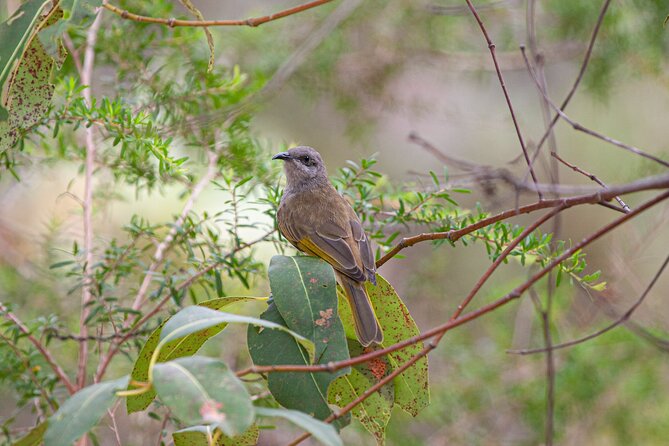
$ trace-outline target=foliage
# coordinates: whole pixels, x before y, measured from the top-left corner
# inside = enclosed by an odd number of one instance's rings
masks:
[[[96,76],[92,85],[82,85],[82,63],[92,26],[100,1],[23,2],[18,13],[0,25],[0,180],[13,185],[38,169],[73,178],[64,193],[84,209],[84,231],[95,228],[88,238],[53,221],[34,260],[36,274],[1,265],[0,282],[9,284],[0,294],[3,321],[0,330],[0,381],[11,389],[18,411],[2,422],[3,442],[15,443],[18,412],[34,411],[32,430],[14,444],[67,445],[87,433],[97,441],[95,426],[123,402],[129,413],[141,411],[146,423],[156,418],[169,428],[175,445],[255,444],[269,423],[288,421],[326,445],[339,446],[347,433],[363,427],[381,445],[389,432],[395,441],[411,441],[401,428],[406,416],[457,423],[459,407],[465,412],[494,407],[484,389],[456,377],[448,386],[433,386],[428,377],[428,361],[421,341],[359,363],[355,359],[415,338],[421,334],[403,299],[384,276],[366,287],[386,336],[382,345],[364,348],[356,341],[349,307],[337,287],[332,268],[316,258],[275,255],[267,265],[266,248],[281,254],[293,253],[276,231],[276,212],[281,194],[277,167],[270,166],[270,144],[253,121],[271,75],[292,55],[300,32],[278,39],[289,24],[268,25],[261,33],[238,29],[227,41],[216,33],[188,27],[169,27],[131,21],[104,11],[94,48]],[[443,17],[406,0],[382,6],[366,1],[310,56],[310,63],[289,81],[314,98],[326,91],[349,116],[352,130],[370,117],[394,78],[421,52],[472,51],[471,36],[458,17]],[[331,178],[338,191],[350,201],[376,246],[379,260],[405,236],[415,232],[446,233],[466,229],[494,215],[477,204],[469,208],[458,203],[471,191],[452,185],[448,171],[426,173],[427,181],[397,184],[376,169],[376,158],[364,158],[341,169]],[[632,24],[628,12],[614,11],[604,21],[605,47],[594,61],[588,82],[612,81],[614,61],[644,49],[645,68],[659,75],[668,36],[650,29],[665,12],[656,0]],[[477,249],[494,263],[525,229],[501,219],[452,240],[443,236],[433,244],[443,250]],[[520,241],[504,260],[513,259],[524,272],[546,267],[573,247],[572,243],[538,229]],[[560,42],[567,38],[583,41],[598,5],[550,1],[545,8],[559,19],[544,32]],[[565,293],[565,281],[591,293],[605,290],[601,271],[591,272],[580,249],[559,264],[547,287]],[[578,382],[592,367],[590,356],[576,353],[566,359],[572,367],[558,378],[559,386],[574,387],[573,402],[586,404],[606,390]],[[517,415],[535,432],[540,431],[541,384],[530,380],[510,387],[526,409]],[[171,2],[122,1],[117,6],[153,17],[179,16]],[[176,195],[184,208],[165,221],[152,216],[143,206]],[[505,386],[495,368],[504,362],[496,356],[486,366],[473,366],[475,379],[500,389]],[[478,363],[468,348],[476,341],[468,331],[453,348],[464,363]],[[490,329],[498,351],[508,345],[507,321],[495,320]],[[109,208],[129,204],[134,208],[125,221],[104,221]],[[343,76],[342,64],[355,64],[366,58],[371,71]],[[369,396],[366,391],[415,358],[413,365]],[[195,202],[206,193],[215,194],[220,209],[202,210]],[[649,400],[653,393],[633,379],[623,383]],[[363,33],[369,36],[356,52],[340,57]],[[80,198],[80,182],[95,190],[91,198]],[[181,2],[198,20],[204,17],[189,0]],[[209,357],[218,335],[225,350]],[[565,420],[567,402],[560,402],[557,421]],[[613,369],[624,364],[616,358],[605,358]],[[246,326],[246,346],[239,340],[245,336],[234,325]],[[14,308],[28,320],[18,323]],[[250,297],[269,290],[268,297]],[[407,33],[406,23],[418,24]],[[66,364],[63,374],[55,362]]]

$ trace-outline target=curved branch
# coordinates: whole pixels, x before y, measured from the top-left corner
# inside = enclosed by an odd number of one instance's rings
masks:
[[[276,13],[264,16],[239,20],[206,20],[200,21],[188,20],[157,18],[135,14],[128,11],[109,4],[104,4],[103,7],[125,19],[139,22],[148,23],[160,24],[172,27],[202,27],[225,26],[245,26],[256,27],[268,22],[276,20],[308,10],[330,2],[334,0],[317,0],[280,11]]]

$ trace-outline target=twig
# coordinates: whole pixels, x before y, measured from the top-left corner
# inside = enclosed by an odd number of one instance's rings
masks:
[[[596,23],[590,38],[586,52],[578,74],[570,90],[559,108],[563,110],[568,106],[579,85],[583,78],[591,57],[596,39],[611,1],[612,0],[604,0],[603,4]],[[559,118],[559,114],[556,114],[551,121],[547,129],[540,140],[532,157],[532,162],[534,162],[539,154],[541,148],[551,133]]]
[[[161,310],[164,305],[171,299],[171,295],[169,294],[158,302],[154,308],[142,316],[140,320],[136,322],[132,328],[127,332],[115,343],[111,345],[109,350],[100,363],[96,372],[96,382],[101,379],[115,354],[119,352],[121,345],[136,334],[147,321]],[[180,284],[175,288],[177,292],[185,289],[192,285],[195,280],[214,268],[220,264],[220,262],[208,266],[203,270],[195,274]],[[273,230],[259,238],[250,242],[243,244],[232,250],[225,256],[227,258],[242,250],[252,246],[266,239],[268,235],[274,232]]]
[[[49,350],[34,336],[32,334],[28,327],[15,315],[11,312],[8,309],[4,304],[0,303],[0,312],[18,328],[39,351],[61,382],[67,389],[70,394],[76,393],[77,387],[70,380],[65,372],[56,361]]]
[[[440,340],[447,331],[490,312],[518,298],[539,280],[545,276],[559,264],[583,248],[632,218],[669,197],[669,192],[664,192],[641,205],[633,211],[622,216],[593,233],[556,258],[534,275],[527,281],[496,301],[448,322],[385,349],[376,351],[362,356],[369,357],[367,360],[409,345],[413,345],[428,338],[435,337],[435,340],[430,342],[418,353],[401,366],[369,388],[361,395],[336,413],[329,416],[323,421],[331,422],[347,413],[401,373],[435,348]],[[309,438],[310,434],[306,433],[291,442],[289,446],[295,446],[305,439]],[[300,366],[299,371],[311,371],[311,366]],[[285,366],[274,366],[278,370],[284,371]],[[338,363],[328,365],[330,372]],[[293,371],[298,371],[296,367]]]
[[[405,237],[381,258],[376,263],[377,269],[403,249],[424,241],[440,240],[447,239],[452,242],[456,241],[463,236],[496,222],[515,216],[532,212],[541,209],[563,206],[571,207],[579,204],[603,202],[612,199],[618,195],[644,190],[669,188],[669,174],[640,180],[620,186],[613,186],[594,193],[566,198],[543,200],[527,205],[505,211],[477,222],[462,229],[440,232],[426,233],[410,237]]]
[[[604,188],[607,188],[607,185],[596,176],[584,170],[579,167],[568,162],[561,157],[555,152],[551,152],[551,156],[559,161],[576,172],[581,174],[585,176],[600,185]],[[622,208],[622,211],[626,213],[630,211],[629,206],[618,196],[613,198],[619,203]]]
[[[151,17],[135,14],[112,5],[108,4],[102,5],[107,9],[125,19],[139,22],[160,24],[172,27],[182,26],[187,27],[202,27],[225,26],[245,26],[256,27],[268,22],[276,20],[314,8],[333,1],[334,0],[315,0],[295,7],[286,9],[266,16],[251,18],[240,20],[207,20],[201,21],[181,20],[173,18],[168,19]]]
[[[597,337],[628,321],[634,312],[643,302],[669,263],[669,256],[668,256],[649,284],[641,295],[637,300],[625,313],[612,323],[597,331],[581,338],[552,346],[551,350],[555,350],[570,347],[579,344]],[[525,355],[530,354],[547,352],[547,348],[538,348],[536,349],[508,350],[507,353]]]
[[[574,130],[580,131],[596,138],[600,139],[613,145],[654,161],[666,167],[669,167],[669,162],[663,160],[653,155],[647,153],[636,147],[626,144],[583,126],[570,118],[559,108],[554,103],[541,88],[533,69],[526,55],[524,46],[521,46],[520,48],[528,70],[533,80],[546,100],[557,113],[563,119],[571,125]]]
[[[193,188],[183,208],[181,213],[167,235],[157,247],[152,261],[140,286],[132,306],[132,310],[139,310],[145,302],[146,295],[154,275],[156,271],[163,262],[166,253],[178,232],[181,228],[199,196],[208,184],[215,178],[219,171],[217,165],[220,154],[218,151],[209,153],[209,160],[207,170],[205,174]],[[135,320],[129,317],[125,325],[127,327]]]
[[[92,223],[93,217],[93,174],[95,169],[96,147],[94,136],[94,128],[90,126],[85,128],[85,145],[86,149],[84,194],[83,203],[84,259],[81,312],[80,319],[80,336],[85,337],[89,334],[86,323],[89,313],[89,305],[93,298],[92,290],[93,284],[93,227]],[[81,74],[81,82],[88,87],[82,92],[86,104],[90,107],[92,103],[92,78],[95,56],[95,46],[101,22],[102,9],[98,9],[94,20],[87,32],[83,63]],[[77,382],[78,388],[84,388],[86,380],[86,367],[88,359],[88,343],[82,342],[79,347]]]
[[[495,45],[490,38],[486,29],[471,0],[465,0],[469,8],[477,22],[487,43],[504,96],[511,115],[518,139],[524,156],[527,163],[530,174],[535,184],[539,182],[538,181],[528,154],[526,146],[512,105],[511,100],[506,87],[505,82],[498,63],[495,52]],[[540,201],[543,197],[541,191],[537,191]]]

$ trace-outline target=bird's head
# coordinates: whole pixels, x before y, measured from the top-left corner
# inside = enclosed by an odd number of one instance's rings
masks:
[[[319,153],[313,148],[306,146],[300,146],[289,149],[288,151],[279,153],[272,157],[273,161],[277,159],[284,161],[284,168],[289,186],[312,181],[318,179],[327,179],[326,169],[323,161]]]

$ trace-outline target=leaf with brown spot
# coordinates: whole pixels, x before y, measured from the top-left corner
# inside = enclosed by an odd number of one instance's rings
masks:
[[[366,288],[378,319],[384,333],[384,342],[378,348],[385,348],[417,335],[421,334],[406,306],[390,284],[381,276],[377,274],[377,286],[366,282]],[[423,357],[394,379],[395,394],[394,399],[395,403],[411,415],[416,416],[422,409],[428,405],[430,400],[428,382],[428,366],[427,357]],[[356,340],[352,315],[345,297],[340,289],[338,289],[339,303],[339,313],[345,328],[347,337],[352,340]],[[391,353],[387,357],[393,369],[400,366],[422,350],[422,343],[419,343]]]

